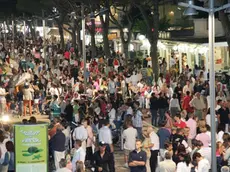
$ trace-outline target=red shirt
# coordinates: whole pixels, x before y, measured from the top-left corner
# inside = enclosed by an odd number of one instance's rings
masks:
[[[174,123],[174,126],[178,128],[185,128],[187,126],[185,122],[181,121],[179,123],[175,122],[177,123]]]
[[[68,59],[66,60],[70,59],[70,52],[66,51],[64,54],[65,59]]]
[[[192,99],[190,96],[185,96],[183,100],[182,107],[182,109],[187,111],[188,112],[193,112],[193,109],[189,104]]]

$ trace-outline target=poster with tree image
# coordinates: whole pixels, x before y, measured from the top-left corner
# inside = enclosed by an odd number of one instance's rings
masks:
[[[39,124],[35,125],[16,125],[14,126],[15,134],[15,167],[17,172],[48,172],[48,141],[47,128],[47,124]]]

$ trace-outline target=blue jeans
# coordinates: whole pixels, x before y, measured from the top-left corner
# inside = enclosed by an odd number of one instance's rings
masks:
[[[160,114],[159,122],[161,122],[165,120],[165,116],[166,108],[162,108],[164,109],[159,109],[159,116]]]
[[[137,131],[137,137],[138,139],[142,139],[143,138],[142,133],[142,127],[135,127]]]
[[[157,110],[153,109],[150,109],[151,114],[152,118],[152,124],[153,126],[157,126],[158,125],[157,120]]]

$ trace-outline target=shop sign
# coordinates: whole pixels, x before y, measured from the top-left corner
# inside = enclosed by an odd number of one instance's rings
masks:
[[[15,133],[15,168],[17,172],[48,172],[48,143],[47,126],[46,124],[28,125],[23,125],[17,124],[19,125],[15,125],[14,129]]]

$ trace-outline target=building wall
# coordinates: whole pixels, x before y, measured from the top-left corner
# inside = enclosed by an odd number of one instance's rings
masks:
[[[208,19],[194,19],[194,36],[197,37],[208,37]],[[223,27],[221,23],[217,18],[215,21],[215,35],[216,37],[220,37],[225,35],[224,32],[224,31]]]

